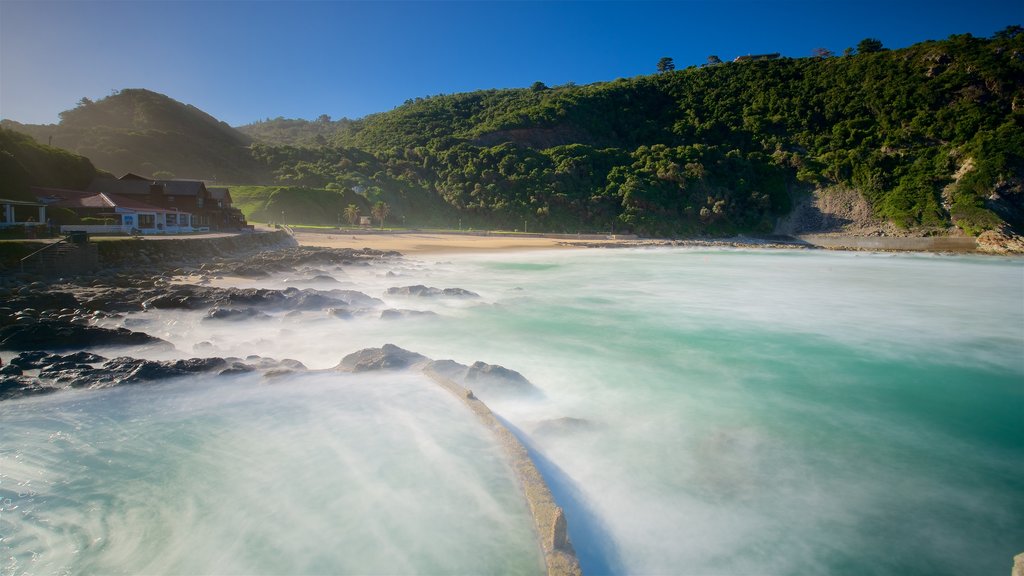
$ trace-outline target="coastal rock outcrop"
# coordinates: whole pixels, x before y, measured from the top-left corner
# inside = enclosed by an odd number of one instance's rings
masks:
[[[405,369],[428,363],[429,359],[420,354],[406,350],[391,344],[386,344],[380,348],[367,348],[345,356],[335,368],[335,370],[346,372],[362,372],[389,369]]]
[[[27,351],[13,358],[5,369],[18,374],[0,374],[0,400],[47,393],[69,388],[101,389],[115,386],[157,381],[198,374],[214,374],[222,376],[260,372],[267,378],[308,370],[300,361],[289,359],[280,360],[258,356],[250,356],[244,359],[212,357],[160,361],[126,357],[109,359],[93,354],[81,352],[63,355],[37,351]],[[30,370],[39,370],[35,376],[24,374]]]
[[[541,392],[528,380],[518,372],[498,365],[493,365],[478,361],[468,367],[452,360],[437,360],[427,365],[427,369],[432,371],[461,385],[472,390],[474,394],[486,400],[500,398],[517,397],[540,396]]]
[[[0,349],[13,350],[62,350],[100,346],[125,346],[150,345],[171,348],[168,342],[141,332],[136,332],[123,328],[113,329],[75,323],[66,320],[48,319],[39,319],[28,323],[11,325],[0,328]]]
[[[411,285],[413,286],[396,287],[392,287],[387,290],[387,295],[398,296],[431,297],[471,298],[478,298],[480,295],[471,291],[459,288],[446,288],[442,289],[420,285]]]
[[[1007,231],[999,231],[991,230],[982,233],[977,239],[978,251],[994,254],[1007,255],[1015,255],[1024,254],[1024,237]]]

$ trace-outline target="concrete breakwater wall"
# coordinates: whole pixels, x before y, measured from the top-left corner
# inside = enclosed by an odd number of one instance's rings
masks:
[[[567,522],[562,508],[557,505],[550,490],[525,447],[513,433],[492,413],[490,409],[469,390],[428,366],[422,371],[435,382],[459,398],[495,436],[508,458],[528,504],[542,548],[548,576],[580,576],[582,572],[574,550],[569,539]]]
[[[266,250],[295,245],[294,239],[284,231],[274,231],[259,233],[246,233],[228,236],[197,238],[181,238],[156,240],[148,239],[136,239],[116,241],[102,241],[96,243],[99,254],[99,267],[147,266],[168,263],[198,261],[220,257],[229,257]]]

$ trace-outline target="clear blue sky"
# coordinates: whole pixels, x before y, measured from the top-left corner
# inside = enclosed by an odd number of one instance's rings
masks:
[[[524,87],[538,80],[554,86],[571,81],[580,84],[653,73],[659,57],[672,56],[679,68],[704,62],[711,53],[728,60],[740,54],[780,51],[784,56],[803,57],[819,46],[839,52],[866,37],[877,37],[888,47],[900,47],[961,32],[986,37],[1010,24],[1024,24],[1024,2],[983,0],[809,2],[801,0],[746,1],[608,2],[579,0],[574,2],[217,2],[183,1],[72,2],[0,0],[0,117],[27,123],[56,123],[58,112],[73,107],[83,96],[97,100],[121,88],[146,88],[198,107],[234,126],[276,116],[313,119],[321,114],[353,118],[394,108],[413,97],[493,88]]]

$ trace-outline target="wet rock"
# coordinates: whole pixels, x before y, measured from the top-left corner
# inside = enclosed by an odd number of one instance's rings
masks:
[[[430,370],[454,381],[464,387],[471,388],[477,395],[485,400],[495,398],[536,396],[541,394],[537,388],[518,372],[501,366],[478,362],[468,366],[449,360],[440,360],[432,362],[426,366],[426,370]]]
[[[10,360],[10,365],[18,366],[23,369],[38,369],[64,358],[60,355],[42,351],[34,350],[36,351],[25,351],[20,353],[15,357]]]
[[[444,297],[467,298],[476,298],[480,296],[473,292],[459,288],[448,288],[442,289],[420,285],[412,285],[414,286],[396,287],[392,287],[387,290],[387,295],[400,296],[425,297]]]
[[[438,316],[435,312],[427,311],[400,309],[386,309],[381,312],[380,319],[385,320],[391,320],[416,317]]]
[[[345,308],[329,308],[327,311],[328,315],[336,318],[345,319],[351,319],[353,316],[352,312]]]
[[[153,381],[218,370],[227,366],[227,362],[222,358],[197,358],[173,361],[156,361],[126,357],[118,357],[104,363],[101,370],[110,376],[110,381],[115,384],[129,384],[148,381]]]
[[[193,351],[198,353],[207,352],[211,351],[215,349],[214,345],[208,341],[202,341],[193,345]]]
[[[229,367],[222,370],[217,374],[220,376],[227,376],[251,373],[252,372],[256,371],[256,368],[247,364],[240,362],[234,362]]]
[[[351,290],[345,290],[335,289],[328,292],[331,297],[343,300],[349,307],[372,308],[383,306],[384,302],[377,298],[372,297],[362,292]]]
[[[279,363],[280,366],[294,371],[306,371],[308,368],[301,362],[297,360],[291,359],[282,359]]]
[[[58,389],[48,385],[34,378],[17,375],[15,376],[0,376],[0,400],[4,400],[50,393]]]
[[[563,417],[541,421],[534,427],[534,434],[546,436],[567,436],[589,431],[593,430],[597,427],[593,422],[583,419],[571,417]]]
[[[17,376],[23,374],[23,369],[17,365],[11,364],[0,367],[0,375],[9,376]]]
[[[238,321],[269,318],[268,315],[256,309],[252,308],[237,309],[216,307],[210,310],[202,320]]]
[[[380,348],[369,348],[347,355],[334,369],[346,372],[361,372],[388,369],[404,369],[427,363],[429,359],[417,353],[403,349],[391,344],[386,344]]]
[[[141,332],[134,332],[124,328],[110,329],[57,320],[45,319],[29,324],[16,324],[0,328],[0,349],[13,350],[55,350],[101,346],[157,345],[170,347],[170,344],[160,339]]]

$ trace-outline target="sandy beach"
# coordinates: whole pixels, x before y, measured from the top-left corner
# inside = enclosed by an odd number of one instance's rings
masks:
[[[317,247],[392,250],[407,254],[501,251],[531,249],[561,249],[572,248],[575,242],[584,243],[591,245],[595,243],[621,243],[621,240],[570,240],[562,238],[531,236],[498,235],[490,236],[451,233],[415,232],[391,233],[342,233],[314,232],[295,230],[294,236],[300,245]]]

